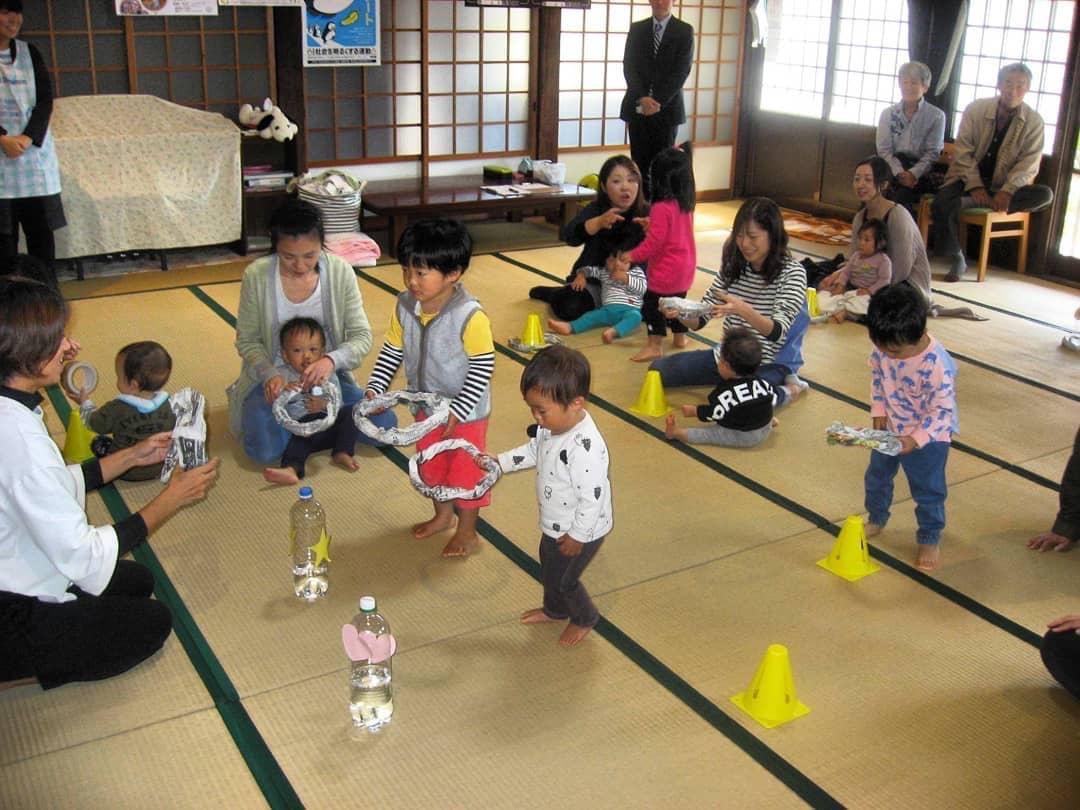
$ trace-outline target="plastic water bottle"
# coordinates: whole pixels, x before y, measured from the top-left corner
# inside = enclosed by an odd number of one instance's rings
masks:
[[[375,733],[391,722],[393,712],[392,658],[396,645],[387,620],[376,611],[376,599],[371,596],[365,596],[360,599],[359,610],[351,624],[355,641],[351,650],[347,639],[346,647],[353,662],[350,675],[350,710],[354,727]],[[349,633],[349,625],[342,632]]]
[[[329,539],[326,534],[325,513],[318,501],[314,499],[312,489],[306,486],[299,489],[299,499],[290,510],[290,547],[295,596],[308,602],[313,602],[325,596],[328,589],[328,549]]]

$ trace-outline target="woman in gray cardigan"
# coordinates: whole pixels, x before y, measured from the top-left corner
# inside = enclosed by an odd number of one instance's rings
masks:
[[[230,431],[242,440],[245,454],[258,463],[269,464],[279,459],[290,436],[274,419],[271,405],[284,388],[284,381],[274,368],[281,360],[278,334],[283,323],[295,317],[312,317],[322,325],[327,337],[327,355],[306,369],[302,381],[306,390],[336,373],[342,389],[342,407],[351,407],[364,396],[352,374],[373,346],[372,334],[353,269],[344,260],[323,251],[324,229],[319,209],[303,200],[289,200],[273,213],[270,223],[271,254],[250,264],[244,272],[237,320],[235,345],[243,363],[239,378],[229,387]],[[396,425],[395,414],[388,411],[373,419],[382,428]]]

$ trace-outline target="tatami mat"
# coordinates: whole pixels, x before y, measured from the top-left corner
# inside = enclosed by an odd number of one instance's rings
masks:
[[[229,318],[239,302],[237,275],[223,274],[171,290],[116,289],[111,297],[74,302],[72,331],[103,375],[96,401],[113,396],[112,356],[129,339],[157,338],[174,354],[173,388],[193,384],[207,396],[212,452],[222,458],[220,481],[205,502],[176,516],[152,541],[154,551],[301,802],[308,806],[542,807],[563,796],[595,807],[778,807],[835,802],[857,807],[1067,807],[1077,790],[1080,710],[1044,672],[1032,642],[1050,617],[1075,610],[1077,555],[1028,553],[1022,541],[1051,524],[1060,476],[1077,426],[1076,401],[970,363],[961,365],[961,440],[979,454],[953,449],[942,569],[931,578],[912,572],[914,510],[901,477],[892,522],[873,544],[889,565],[859,583],[848,583],[813,565],[833,545],[834,523],[861,508],[865,451],[825,446],[828,422],[867,423],[869,343],[861,326],[812,326],[805,375],[819,387],[779,414],[781,425],[761,447],[746,451],[670,444],[662,436],[663,421],[631,414],[646,368],[627,359],[645,342],[642,332],[609,347],[593,331],[566,340],[589,355],[595,373],[592,412],[612,452],[617,527],[584,578],[607,621],[574,652],[556,647],[559,625],[524,627],[515,620],[522,609],[540,604],[536,571],[537,518],[532,474],[507,475],[484,512],[486,548],[467,560],[442,561],[443,536],[415,542],[407,529],[431,508],[409,485],[401,466],[408,453],[359,448],[360,471],[349,475],[315,456],[306,479],[326,508],[333,540],[330,596],[310,607],[292,598],[285,542],[292,488],[268,486],[225,431],[225,388],[239,370]],[[117,776],[114,806],[144,806],[150,784],[180,807],[262,805],[246,765],[174,637],[160,656],[121,679],[42,693],[34,687],[0,693],[0,712],[14,731],[2,745],[5,787],[17,806],[62,806],[84,793],[97,807],[100,772],[131,758],[146,774]],[[378,595],[398,637],[395,722],[383,736],[359,742],[347,738],[346,665],[338,633],[365,591]],[[484,304],[502,346],[543,304],[526,299],[529,287],[564,278],[578,250],[564,247],[476,256],[464,282]],[[789,725],[766,732],[729,702],[746,687],[770,642],[790,647],[799,696],[813,711]],[[933,323],[948,348],[990,364],[1006,344],[1032,346],[1052,329],[996,313],[990,323]],[[524,357],[499,348],[488,447],[494,452],[524,442],[529,415],[517,388]],[[402,279],[396,264],[362,270],[360,286],[378,347]],[[1065,372],[1032,352],[1007,367],[1050,386],[1065,387]],[[722,209],[699,236],[699,265],[717,268],[726,223]],[[119,487],[133,510],[153,495],[156,483]],[[667,391],[672,406],[703,399],[706,388]],[[1047,286],[1042,294],[1057,307],[1071,293]],[[999,461],[1018,465],[1036,480],[1000,468]],[[712,281],[704,271],[694,281],[695,296]],[[710,323],[701,336],[716,339],[721,326]]]

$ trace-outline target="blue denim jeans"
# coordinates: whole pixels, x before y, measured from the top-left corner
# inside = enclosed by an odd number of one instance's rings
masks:
[[[723,380],[718,371],[715,356],[711,349],[680,352],[657,359],[650,364],[650,370],[659,370],[664,387],[697,386],[719,386]],[[787,403],[787,393],[783,386],[785,377],[795,372],[787,366],[776,363],[763,363],[759,368],[758,375],[768,381],[775,389],[777,398],[776,409]]]
[[[893,481],[899,468],[903,468],[916,506],[917,540],[918,544],[937,545],[945,523],[945,503],[947,492],[945,469],[950,446],[949,442],[929,442],[923,447],[905,455],[891,456],[873,451],[864,477],[865,495],[865,507],[869,515],[869,522],[884,527],[889,519],[894,488]]]
[[[246,455],[259,464],[269,464],[277,462],[282,456],[291,434],[279,425],[273,416],[271,404],[267,404],[262,385],[257,385],[249,393],[242,406],[243,449]],[[342,372],[338,372],[338,379],[342,392],[342,408],[351,408],[364,397],[364,391]],[[396,415],[390,410],[372,417],[372,421],[381,428],[395,427],[397,423]],[[381,444],[361,433],[356,437],[360,443],[376,446]]]

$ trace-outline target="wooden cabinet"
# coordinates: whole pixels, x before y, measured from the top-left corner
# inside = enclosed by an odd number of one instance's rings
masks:
[[[253,249],[261,249],[269,246],[269,219],[272,212],[288,198],[289,192],[284,188],[249,188],[245,182],[242,191],[242,228],[238,250],[243,256]],[[299,145],[297,139],[281,142],[252,135],[241,135],[241,159],[242,169],[254,166],[268,166],[275,172],[288,171],[295,175],[302,173],[299,156]]]

